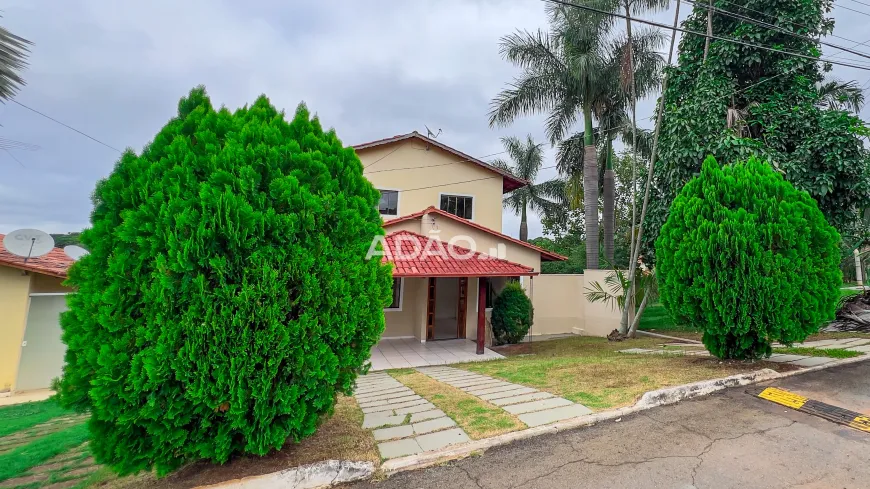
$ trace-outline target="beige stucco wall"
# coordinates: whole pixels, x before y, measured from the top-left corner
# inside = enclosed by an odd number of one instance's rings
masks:
[[[61,284],[67,279],[39,274],[32,274],[32,278],[30,286],[30,293],[68,293],[73,290]]]
[[[440,208],[440,197],[442,193],[473,196],[473,221],[501,233],[502,227],[502,214],[503,180],[500,175],[436,147],[427,145],[417,140],[406,140],[400,142],[356,151],[365,169],[363,174],[379,189],[398,190],[398,216],[406,215],[418,212],[430,206]]]
[[[427,279],[423,278],[403,278],[403,294],[401,302],[401,311],[387,310],[384,311],[386,323],[386,327],[382,337],[386,338],[391,337],[419,337],[420,332],[419,323],[422,317],[418,314],[420,306],[425,308],[425,300],[422,303],[419,299],[421,295],[425,299],[425,288]]]
[[[8,391],[12,389],[16,377],[24,331],[29,299],[31,276],[18,269],[0,266],[0,392]]]
[[[582,334],[584,329],[586,302],[583,292],[585,282],[583,274],[573,274],[569,275],[541,275],[533,279],[533,292],[534,320],[531,335],[539,335],[570,333]]]

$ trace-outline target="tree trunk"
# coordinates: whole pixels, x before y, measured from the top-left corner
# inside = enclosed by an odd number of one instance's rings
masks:
[[[526,208],[527,207],[523,206],[521,214],[521,219],[519,235],[520,240],[524,242],[528,242],[528,234],[527,213]]]
[[[607,162],[604,174],[603,189],[603,212],[604,254],[606,259],[610,265],[615,268],[614,257],[615,208],[615,173],[612,165],[611,148],[612,142],[608,137],[607,149],[608,153],[606,159]]]
[[[639,307],[635,315],[634,319],[630,328],[627,334],[628,337],[633,338],[636,336],[636,332],[639,325],[640,320],[647,305],[648,301],[648,295],[645,294]]]
[[[591,105],[584,107],[585,137],[583,177],[585,223],[586,237],[586,268],[594,270],[599,268],[599,226],[598,203],[598,164],[593,135]]]
[[[632,158],[631,195],[631,216],[629,260],[634,256],[636,222],[637,169],[637,101],[633,51],[634,51],[631,17],[631,0],[626,0],[624,4],[628,50],[630,85],[630,95],[632,119]],[[635,277],[630,276],[629,297],[627,303],[633,310],[634,304]],[[628,319],[628,314],[622,314],[619,331],[624,334],[629,330]]]

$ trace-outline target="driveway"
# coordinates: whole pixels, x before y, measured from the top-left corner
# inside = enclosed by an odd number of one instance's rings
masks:
[[[697,400],[660,408],[596,426],[530,439],[490,450],[481,455],[430,469],[399,474],[379,483],[363,482],[348,487],[371,489],[414,488],[448,489],[521,487],[525,489],[590,488],[776,488],[870,488],[870,434],[852,429],[757,398],[738,388]],[[772,384],[807,396],[824,395],[825,402],[860,411],[866,410],[867,381],[870,377],[870,361],[803,375]]]

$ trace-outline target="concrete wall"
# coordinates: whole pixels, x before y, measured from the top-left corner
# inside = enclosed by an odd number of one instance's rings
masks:
[[[421,303],[419,299],[422,289],[422,294],[425,299],[426,278],[403,278],[403,293],[401,301],[401,310],[385,310],[384,312],[386,323],[386,327],[382,337],[386,338],[391,337],[415,337],[419,338],[420,328],[419,322],[422,318],[419,314],[419,310],[422,306],[425,316],[425,301]]]
[[[583,274],[569,275],[539,275],[532,280],[533,288],[534,323],[530,334],[535,335],[542,335],[568,333],[575,333],[582,334],[585,329],[585,318],[586,300],[583,294],[585,285]]]
[[[31,276],[19,269],[0,266],[0,392],[10,391],[14,385],[18,368],[29,300]]]
[[[364,174],[378,189],[398,190],[398,216],[405,215],[420,211],[430,206],[440,207],[440,194],[447,194],[473,196],[473,221],[496,231],[502,231],[502,200],[503,180],[500,175],[448,152],[417,140],[406,140],[400,142],[356,151],[365,169]],[[387,221],[390,216],[383,216]]]

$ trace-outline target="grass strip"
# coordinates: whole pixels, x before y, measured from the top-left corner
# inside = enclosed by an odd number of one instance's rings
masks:
[[[773,348],[773,354],[785,354],[818,357],[826,357],[842,359],[849,358],[853,358],[862,355],[860,352],[834,348],[832,349],[824,349],[804,347],[782,347],[782,348]]]
[[[456,422],[472,439],[482,439],[517,430],[524,429],[525,425],[515,417],[502,409],[456,388],[440,382],[420,373],[410,369],[388,371],[392,376],[440,409]]]
[[[0,437],[14,433],[48,421],[54,418],[69,414],[71,414],[71,411],[64,409],[54,401],[50,399],[43,401],[26,403],[10,406],[0,407]]]
[[[63,430],[52,433],[0,456],[0,481],[18,476],[54,457],[87,441],[89,434],[85,423],[80,423]]]

